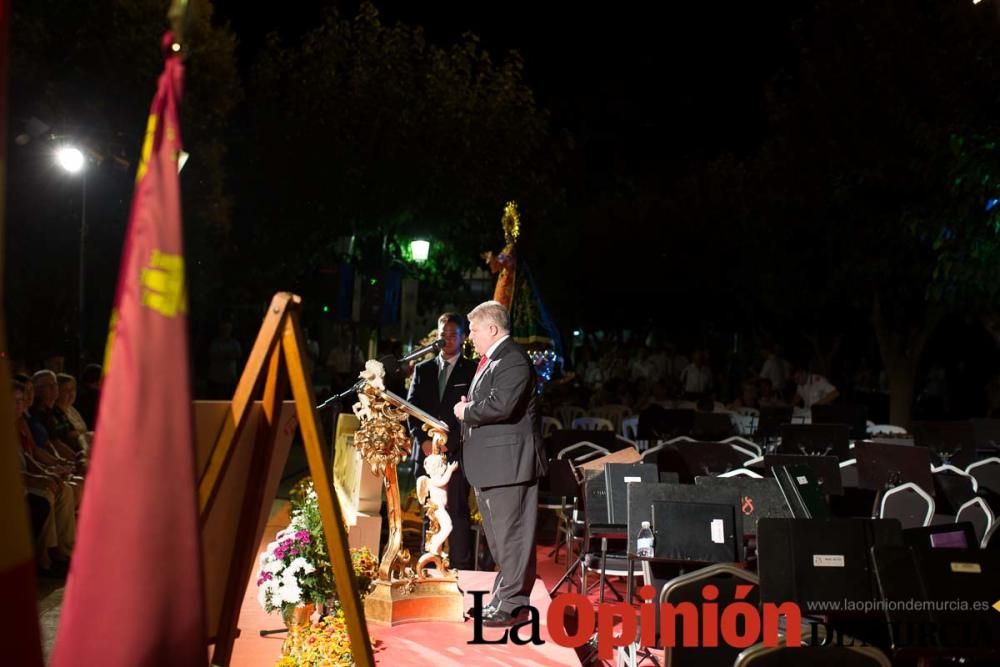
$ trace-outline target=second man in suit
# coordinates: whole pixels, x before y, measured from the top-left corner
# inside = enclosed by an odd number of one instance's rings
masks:
[[[449,539],[449,558],[452,568],[471,570],[473,565],[471,522],[468,500],[470,487],[461,465],[462,455],[462,439],[461,426],[453,413],[452,406],[468,393],[470,384],[476,369],[475,363],[461,356],[466,330],[463,318],[456,313],[444,313],[438,319],[438,335],[444,342],[444,347],[436,357],[417,364],[407,398],[413,404],[449,425],[446,455],[448,462],[459,462],[460,467],[452,474],[447,491],[448,499],[447,510],[452,520],[453,529]],[[411,419],[409,423],[410,431],[416,445],[416,477],[424,474],[423,461],[431,452],[432,443],[417,420]]]

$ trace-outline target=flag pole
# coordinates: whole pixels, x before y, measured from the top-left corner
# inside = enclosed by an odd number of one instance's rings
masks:
[[[189,4],[188,0],[172,0],[171,5],[167,13],[167,17],[170,24],[174,42],[173,41],[172,50],[179,53],[186,46],[187,28],[189,24]]]

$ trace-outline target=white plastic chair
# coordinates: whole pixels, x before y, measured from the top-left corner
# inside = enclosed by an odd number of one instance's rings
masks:
[[[559,420],[563,424],[571,424],[575,418],[586,416],[586,411],[584,408],[574,405],[564,404],[555,407],[553,410],[553,416]]]
[[[561,459],[569,458],[574,461],[580,461],[587,458],[591,458],[595,455],[607,455],[611,452],[604,447],[588,441],[581,441],[566,447],[558,452],[556,458]],[[578,454],[573,456],[567,456],[578,450],[584,450]]]
[[[621,426],[621,435],[626,438],[632,441],[637,441],[639,415],[630,415],[622,419]]]
[[[591,410],[591,416],[608,420],[612,423],[616,432],[621,430],[623,419],[631,415],[632,411],[628,406],[620,404],[607,404]]]
[[[542,437],[548,437],[554,431],[563,429],[562,423],[558,419],[551,417],[543,416],[541,422]]]

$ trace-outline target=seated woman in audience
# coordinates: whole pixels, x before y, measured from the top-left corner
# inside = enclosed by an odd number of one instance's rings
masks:
[[[47,449],[38,447],[34,434],[37,430],[40,434],[45,429],[32,428],[32,417],[27,407],[32,404],[34,395],[34,386],[29,377],[20,374],[15,376],[14,385],[15,389],[20,389],[23,398],[17,405],[15,420],[15,426],[22,448],[28,457],[30,463],[37,463],[39,467],[55,472],[61,467],[65,467],[67,472],[71,473],[73,469],[72,462],[66,461]]]
[[[33,376],[33,380],[25,385],[25,404],[28,405],[29,392],[26,387],[33,387],[35,394],[31,409],[23,410],[22,415],[28,427],[27,432],[30,437],[30,441],[22,435],[22,444],[29,458],[44,467],[46,474],[55,475],[72,487],[75,507],[78,507],[82,499],[85,463],[73,450],[63,443],[50,438],[45,424],[49,419],[49,413],[54,405],[56,393],[55,374],[50,371],[40,371]],[[48,382],[50,376],[52,383]]]
[[[38,447],[52,451],[57,457],[73,463],[78,469],[82,471],[81,456],[82,452],[60,438],[58,434],[60,427],[54,413],[55,404],[58,396],[58,385],[55,372],[43,370],[35,373],[32,377],[35,392],[34,401],[28,411],[28,419],[32,429],[32,434]]]
[[[48,503],[48,510],[36,540],[36,556],[39,570],[44,573],[64,574],[75,541],[76,521],[76,498],[75,489],[64,481],[60,475],[40,467],[37,462],[31,462],[23,446],[17,447],[23,479],[27,492],[36,498],[42,498]],[[22,422],[25,405],[24,385],[14,382],[12,389],[16,412]]]

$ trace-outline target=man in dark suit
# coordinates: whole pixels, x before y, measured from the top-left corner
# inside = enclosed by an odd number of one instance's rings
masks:
[[[460,426],[451,408],[468,391],[475,369],[475,362],[462,358],[461,351],[465,336],[465,325],[462,317],[454,313],[445,313],[438,319],[438,336],[444,340],[444,346],[438,356],[420,363],[415,368],[407,400],[447,424],[449,431],[446,447],[447,461],[461,461],[462,437]],[[452,566],[458,569],[473,569],[471,520],[468,499],[470,486],[460,466],[451,476],[447,491],[448,495],[447,511],[454,525],[449,540],[449,559]],[[416,446],[416,477],[424,474],[422,462],[431,452],[432,442],[422,429],[420,420],[410,419],[409,427]]]
[[[493,587],[493,597],[482,613],[483,626],[512,625],[525,610],[535,578],[536,564],[534,543],[538,500],[538,478],[546,472],[543,442],[540,434],[535,390],[536,382],[534,367],[523,348],[510,338],[510,319],[507,309],[497,302],[488,300],[469,312],[470,337],[481,357],[469,394],[454,406],[454,414],[463,424],[463,459],[466,476],[475,490],[489,547],[499,567]]]

